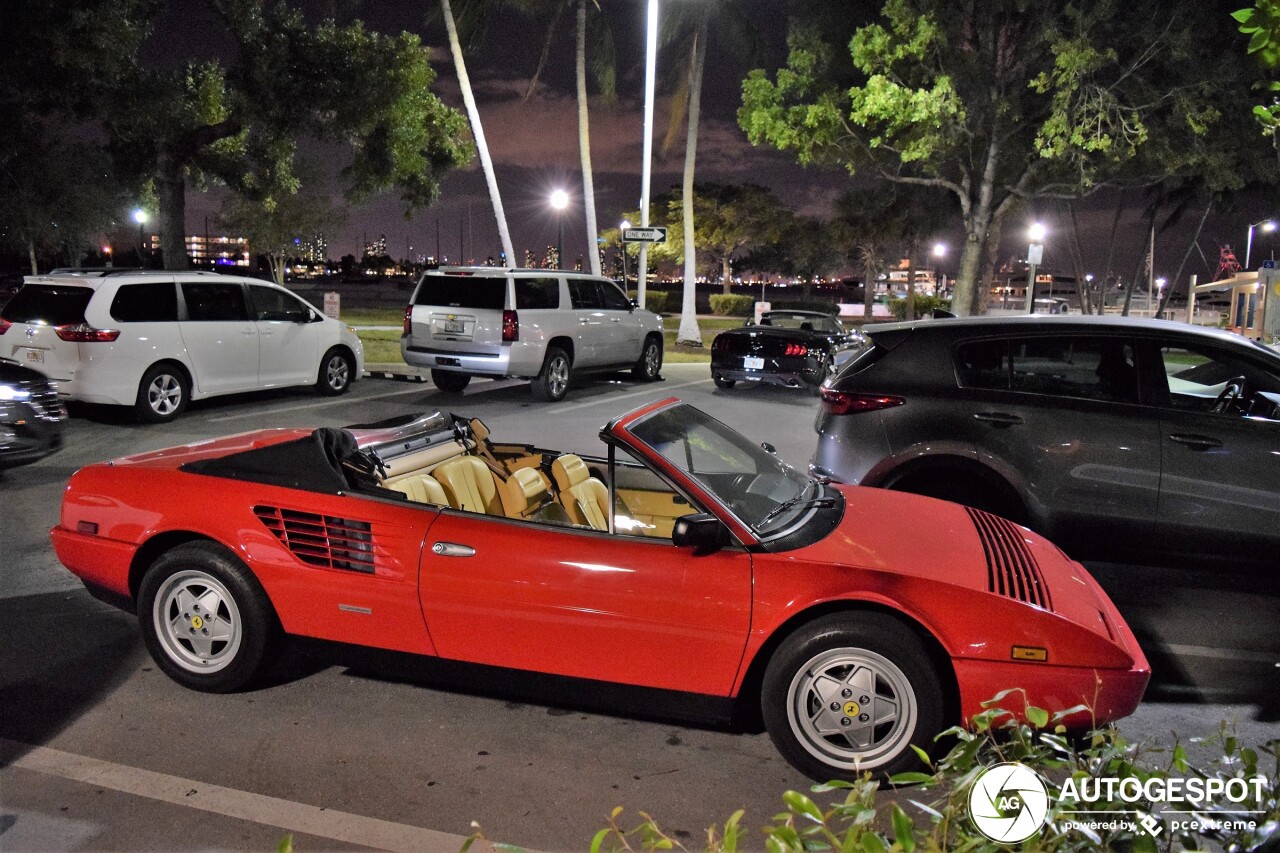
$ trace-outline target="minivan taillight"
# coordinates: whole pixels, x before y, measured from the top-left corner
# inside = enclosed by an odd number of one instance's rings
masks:
[[[12,325],[13,324],[2,317],[0,317],[0,336],[7,332]]]
[[[411,304],[406,307],[403,318],[402,331],[402,336],[407,336],[411,334],[411,322],[413,305]]]
[[[115,342],[121,333],[117,330],[103,330],[97,329],[85,323],[58,326],[54,328],[56,335],[63,341],[83,343],[100,342]]]
[[[905,404],[905,398],[889,395],[860,394],[824,389],[822,393],[822,404],[828,413],[835,415],[842,415],[880,410],[899,406]]]
[[[519,324],[518,315],[515,310],[504,310],[502,318],[502,342],[514,342],[519,340]]]

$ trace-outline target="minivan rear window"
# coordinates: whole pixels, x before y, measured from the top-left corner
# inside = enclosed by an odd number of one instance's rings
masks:
[[[444,306],[460,308],[501,310],[505,308],[506,277],[430,275],[424,277],[415,296],[415,305]]]
[[[79,286],[27,284],[21,288],[4,307],[3,317],[10,322],[33,324],[42,323],[54,326],[85,323],[85,310],[94,293],[94,289]]]

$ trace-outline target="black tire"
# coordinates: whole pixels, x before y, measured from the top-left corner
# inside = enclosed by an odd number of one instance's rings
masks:
[[[946,469],[929,475],[910,476],[891,485],[891,489],[949,501],[992,513],[1020,524],[1026,523],[1026,515],[1021,502],[1011,489],[963,470]]]
[[[177,418],[186,407],[190,394],[190,383],[185,372],[176,366],[168,364],[159,364],[151,367],[144,375],[140,382],[134,409],[136,416],[142,421],[150,423],[164,423]]]
[[[645,339],[640,357],[632,369],[632,375],[636,380],[646,382],[656,381],[659,377],[663,361],[663,347],[662,340],[654,334]]]
[[[937,734],[947,725],[943,685],[922,641],[903,623],[881,612],[831,614],[802,627],[784,641],[769,660],[762,683],[761,708],[766,728],[779,751],[793,766],[815,780],[852,779],[867,771],[886,776],[921,767],[912,745],[929,751]]]
[[[148,570],[139,588],[138,615],[146,647],[158,666],[173,680],[193,690],[214,693],[233,692],[246,686],[262,671],[277,646],[279,628],[275,613],[264,591],[247,567],[225,548],[212,542],[189,542],[163,553]]]
[[[713,380],[716,387],[723,389],[730,389],[734,387],[736,383],[736,380],[727,379],[713,373]]]
[[[549,347],[545,356],[542,368],[531,384],[532,392],[538,399],[548,402],[558,402],[564,398],[572,382],[572,363],[567,353],[558,347]]]
[[[354,380],[355,366],[353,358],[343,349],[335,347],[326,352],[321,362],[315,387],[320,394],[326,396],[339,396],[350,390],[351,384]]]
[[[431,378],[434,385],[442,392],[452,394],[461,393],[467,386],[471,379],[471,375],[436,369],[431,369]]]

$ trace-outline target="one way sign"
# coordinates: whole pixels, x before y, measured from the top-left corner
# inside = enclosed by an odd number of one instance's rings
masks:
[[[664,243],[667,239],[667,227],[634,227],[622,231],[623,242],[636,243],[644,242],[649,243]]]

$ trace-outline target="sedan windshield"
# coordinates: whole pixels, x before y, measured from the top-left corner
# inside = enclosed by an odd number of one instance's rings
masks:
[[[736,516],[764,539],[789,530],[817,507],[833,506],[836,499],[834,492],[791,467],[777,456],[696,408],[681,404],[658,412],[631,426],[630,433],[698,482]]]

